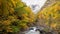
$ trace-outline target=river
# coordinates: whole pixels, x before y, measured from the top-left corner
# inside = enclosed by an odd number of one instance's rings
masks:
[[[24,34],[40,34],[40,32],[38,31],[28,31],[28,32]]]

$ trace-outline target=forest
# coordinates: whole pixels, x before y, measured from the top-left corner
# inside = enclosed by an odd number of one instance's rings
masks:
[[[39,25],[37,26],[42,26],[47,27],[44,29],[46,32],[51,30],[56,31],[60,34],[60,1],[59,0],[54,3],[51,5],[45,8],[42,8],[44,9],[40,11],[36,14],[33,13],[30,7],[29,7],[23,2],[20,1],[22,0],[0,0],[0,34],[17,34],[19,32],[27,30],[28,28],[34,26]],[[50,28],[47,28],[48,26]],[[36,25],[36,23],[37,23],[37,24]]]

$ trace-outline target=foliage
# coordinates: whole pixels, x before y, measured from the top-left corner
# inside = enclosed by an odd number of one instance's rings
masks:
[[[21,30],[21,28],[24,30],[29,27],[27,26],[28,24],[29,23],[30,24],[34,22],[35,19],[33,18],[35,18],[34,13],[33,14],[30,8],[31,7],[27,7],[23,2],[20,1],[22,0],[0,0],[0,34],[9,34],[11,31],[11,34],[17,32]],[[29,26],[30,26],[31,25],[29,25]]]
[[[41,21],[38,22],[42,23],[43,26],[43,23],[54,30],[60,30],[59,27],[60,29],[60,2],[56,1],[58,2],[56,2],[52,5],[48,7],[43,9],[43,10],[38,13],[37,18],[37,19]]]

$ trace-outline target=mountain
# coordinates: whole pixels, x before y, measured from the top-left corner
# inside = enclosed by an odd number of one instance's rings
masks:
[[[58,1],[60,1],[60,0],[47,0],[44,5],[41,9],[42,10],[47,7],[48,7]]]

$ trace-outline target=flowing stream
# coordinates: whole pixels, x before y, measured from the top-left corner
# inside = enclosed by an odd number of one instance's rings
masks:
[[[30,31],[24,34],[40,34],[40,32],[38,31],[32,31],[34,32]]]

